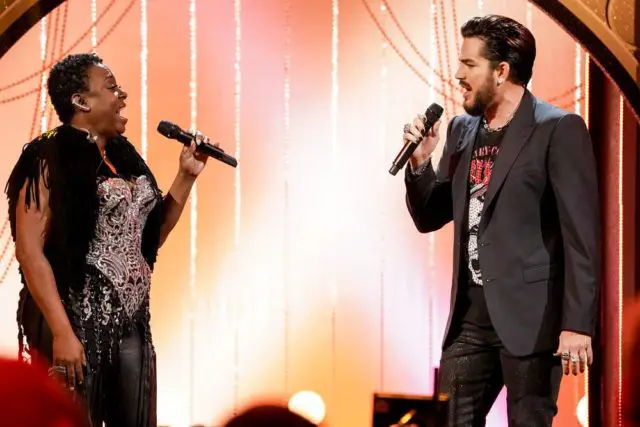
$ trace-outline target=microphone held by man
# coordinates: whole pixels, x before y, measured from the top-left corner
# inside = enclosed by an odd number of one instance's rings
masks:
[[[404,130],[404,138],[405,144],[394,160],[390,169],[389,173],[394,176],[402,169],[414,154],[417,149],[418,151],[417,155],[421,155],[423,151],[427,150],[429,156],[435,147],[437,140],[432,144],[427,144],[430,146],[419,149],[421,141],[425,138],[432,140],[436,137],[439,126],[439,121],[444,109],[436,103],[432,103],[427,109],[424,115],[420,115],[415,119],[413,124],[406,124]]]

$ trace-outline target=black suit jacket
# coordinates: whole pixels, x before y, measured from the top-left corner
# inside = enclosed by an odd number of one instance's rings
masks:
[[[534,97],[526,90],[522,101],[504,136],[487,191],[478,236],[479,259],[488,311],[496,332],[508,351],[517,356],[556,349],[560,330],[567,330],[594,335],[601,261],[599,201],[595,159],[589,133],[581,116],[567,113]],[[471,156],[481,118],[464,115],[453,118],[448,126],[446,143],[437,173],[430,164],[424,173],[416,177],[408,169],[405,177],[408,209],[418,230],[423,233],[435,231],[449,222],[454,221],[453,279],[450,311],[443,347],[449,342],[451,325],[458,319],[456,303],[461,275],[467,267],[463,260],[467,234],[468,173]]]

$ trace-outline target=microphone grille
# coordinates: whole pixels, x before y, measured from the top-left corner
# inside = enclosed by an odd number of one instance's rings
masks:
[[[179,128],[174,124],[168,121],[163,120],[158,123],[157,131],[164,136],[168,138],[175,139],[179,132]]]
[[[427,109],[427,110],[425,115],[429,116],[430,115],[432,116],[431,120],[437,121],[442,115],[444,110],[443,107],[436,103],[432,103]]]

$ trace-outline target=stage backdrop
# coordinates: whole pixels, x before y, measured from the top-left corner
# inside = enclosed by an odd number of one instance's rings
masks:
[[[186,128],[194,124],[240,161],[237,170],[212,160],[201,177],[181,221],[160,254],[152,288],[152,323],[159,364],[159,420],[161,424],[215,423],[255,399],[288,397],[299,389],[319,392],[327,406],[327,420],[333,427],[369,425],[373,391],[426,395],[432,392],[432,370],[439,362],[442,335],[448,312],[451,275],[452,235],[450,226],[429,236],[417,233],[405,208],[403,178],[386,173],[401,144],[402,125],[435,101],[446,107],[445,122],[462,109],[454,76],[461,39],[457,28],[471,16],[492,13],[506,14],[527,25],[537,37],[538,53],[532,85],[535,95],[582,115],[587,55],[564,31],[528,2],[499,0],[200,0],[70,0],[36,25],[0,62],[0,120],[3,136],[0,176],[4,183],[25,142],[58,123],[43,92],[48,67],[68,52],[96,51],[114,71],[118,81],[129,93],[125,114],[129,119],[127,134],[146,158],[165,192],[176,174],[180,146],[155,132],[158,120],[168,119]],[[2,353],[16,354],[15,314],[19,280],[6,220],[6,201],[1,199],[0,338]],[[556,425],[577,427],[576,409],[585,392],[582,380],[564,379]],[[490,426],[506,425],[504,393],[490,415]]]

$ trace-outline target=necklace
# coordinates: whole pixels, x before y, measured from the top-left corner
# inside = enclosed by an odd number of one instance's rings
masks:
[[[87,133],[87,140],[96,146],[102,159],[96,170],[96,173],[100,168],[104,164],[109,168],[114,175],[119,176],[119,175],[115,167],[108,158],[106,153],[106,149],[102,149],[97,143],[98,139],[98,135],[93,135],[88,129],[76,127],[75,128]]]
[[[111,171],[114,175],[119,176],[119,175],[115,167],[110,161],[107,156],[106,151],[106,149],[102,149],[96,145],[98,149],[101,156],[102,160],[98,168],[99,169],[102,164],[105,164]]]
[[[486,118],[483,114],[482,123],[483,127],[487,132],[494,133],[502,131],[505,128],[509,125],[513,118],[514,118],[515,114],[519,108],[522,98],[521,98],[519,102],[515,108],[512,112],[507,120],[502,126],[495,128],[491,128],[488,124],[486,120]]]
[[[513,113],[510,118],[506,121],[506,123],[499,127],[495,128],[491,128],[488,124],[485,118],[483,116],[482,123],[483,127],[487,132],[494,133],[502,131],[505,128],[509,125],[513,117]]]

